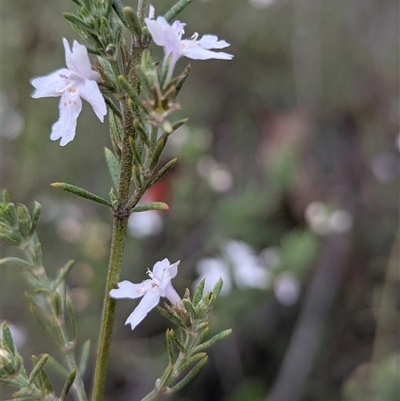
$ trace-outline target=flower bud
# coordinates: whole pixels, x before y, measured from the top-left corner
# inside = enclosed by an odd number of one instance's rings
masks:
[[[18,204],[18,213],[19,229],[21,233],[24,238],[28,238],[30,236],[31,224],[31,219],[30,214],[28,208],[24,205],[20,204],[19,206]]]
[[[19,246],[23,240],[23,239],[19,231],[15,229],[7,224],[2,222],[0,222],[0,240],[1,240],[8,244],[8,245]]]
[[[18,357],[16,358],[12,356],[10,352],[3,348],[0,348],[0,378],[2,379],[9,378],[18,374],[20,370],[21,366],[21,362]]]

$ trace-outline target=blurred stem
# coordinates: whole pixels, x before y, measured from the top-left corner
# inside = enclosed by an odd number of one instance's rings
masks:
[[[76,369],[76,374],[73,386],[79,401],[87,401],[87,398],[82,377],[75,358],[75,347],[76,343],[69,340],[68,334],[64,324],[64,319],[60,320],[53,303],[49,300],[49,296],[46,296],[45,299],[47,303],[47,308],[50,312],[55,322],[58,322],[58,327],[60,331],[62,342],[62,344],[58,343],[62,348],[69,370]],[[44,268],[41,264],[35,262],[36,247],[41,244],[36,234],[34,234],[29,242],[22,248],[25,252],[29,261],[35,265],[35,275],[39,281],[40,281],[51,295],[58,290],[52,290],[50,283]]]
[[[178,16],[193,0],[181,0],[173,6],[164,16],[167,21],[170,22]]]
[[[398,330],[398,324],[396,303],[399,280],[399,273],[398,256],[399,252],[398,237],[395,240],[391,253],[385,277],[385,281],[382,287],[380,300],[378,308],[375,339],[373,348],[372,359],[373,362],[378,363],[390,354],[391,350],[395,348],[392,339],[393,337],[394,339]]]

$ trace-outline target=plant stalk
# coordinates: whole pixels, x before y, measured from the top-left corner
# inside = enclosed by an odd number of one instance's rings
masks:
[[[120,278],[124,251],[127,226],[130,213],[126,208],[126,204],[128,200],[131,182],[132,166],[132,153],[129,141],[129,137],[133,129],[133,116],[127,105],[127,101],[124,101],[122,110],[124,119],[124,135],[121,159],[120,185],[118,193],[118,205],[114,212],[112,242],[104,300],[99,342],[96,363],[91,401],[101,401],[103,397],[111,345],[113,328],[115,317],[116,301],[109,296],[110,291],[115,288]]]

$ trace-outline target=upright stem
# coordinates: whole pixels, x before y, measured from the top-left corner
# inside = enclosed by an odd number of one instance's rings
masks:
[[[124,135],[121,159],[120,185],[118,195],[118,207],[114,212],[113,229],[110,258],[105,292],[102,319],[93,386],[92,401],[102,401],[104,392],[107,370],[110,351],[115,314],[116,302],[109,295],[110,291],[115,288],[120,278],[120,274],[122,265],[128,219],[130,214],[126,207],[129,196],[132,170],[132,153],[129,141],[129,137],[132,132],[133,126],[133,116],[125,101],[123,105],[124,127]]]

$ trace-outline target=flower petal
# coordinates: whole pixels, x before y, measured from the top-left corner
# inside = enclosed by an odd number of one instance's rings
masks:
[[[153,267],[153,275],[161,280],[163,276],[164,272],[166,268],[169,268],[170,264],[169,260],[166,258],[161,261],[157,262]]]
[[[170,301],[172,305],[182,305],[182,301],[180,297],[172,285],[173,284],[169,281],[162,294],[160,290],[161,296],[165,297]]]
[[[233,58],[233,55],[227,53],[221,52],[215,52],[202,48],[199,43],[189,40],[183,40],[181,41],[183,48],[183,55],[189,58],[194,59],[204,60],[209,59],[222,59],[229,60]]]
[[[53,140],[57,140],[61,137],[60,146],[64,146],[68,143],[74,139],[76,128],[77,122],[77,118],[81,110],[82,106],[82,102],[76,91],[72,93],[73,92],[65,91],[60,100],[59,108],[60,110],[60,116],[58,121],[52,126],[52,130],[50,138]]]
[[[29,82],[36,88],[35,92],[31,95],[33,98],[50,97],[57,97],[62,95],[66,87],[68,86],[71,73],[68,69],[59,69],[48,75],[40,77],[34,78]]]
[[[152,288],[151,284],[151,280],[146,280],[139,284],[134,284],[127,280],[118,283],[118,289],[114,289],[110,291],[110,296],[115,299],[126,298],[135,299],[143,296],[148,289]]]
[[[207,49],[220,49],[225,48],[230,46],[231,45],[224,40],[218,40],[218,37],[215,35],[203,35],[201,39],[198,40],[202,48]]]
[[[104,122],[104,117],[107,113],[107,109],[105,101],[103,96],[101,93],[97,84],[94,80],[90,80],[86,79],[82,85],[79,90],[79,95],[85,100],[90,103],[95,113],[101,122]]]
[[[132,331],[145,317],[159,302],[160,296],[155,286],[155,291],[148,291],[144,296],[138,305],[135,309],[130,315],[124,324],[130,324]]]
[[[68,68],[75,73],[81,77],[87,79],[95,79],[96,74],[94,76],[92,70],[90,61],[87,50],[85,46],[80,44],[74,40],[73,45],[72,52],[71,52],[68,41],[63,37],[63,42],[65,50],[66,63]]]

